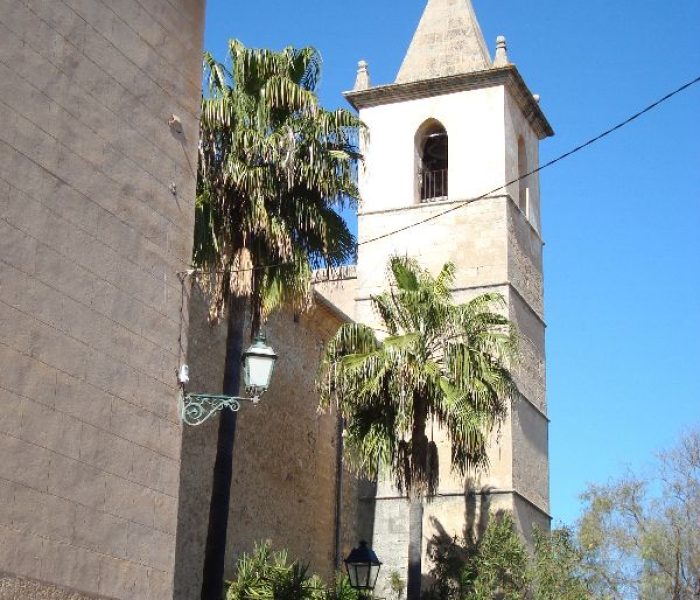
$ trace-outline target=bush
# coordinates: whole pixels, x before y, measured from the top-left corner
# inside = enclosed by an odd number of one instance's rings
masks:
[[[435,581],[434,587],[423,594],[423,600],[588,600],[594,597],[589,588],[583,561],[583,555],[572,533],[566,529],[555,530],[550,533],[535,531],[535,542],[532,554],[528,553],[524,544],[515,530],[512,516],[506,512],[491,516],[488,526],[479,540],[451,540],[435,547],[431,554],[434,565],[431,574]]]
[[[268,542],[256,545],[253,554],[244,554],[238,561],[235,579],[227,583],[226,600],[358,600],[358,595],[350,586],[346,577],[338,575],[332,587],[327,587],[320,577],[309,573],[308,566],[296,560],[289,563],[287,550],[273,551]]]

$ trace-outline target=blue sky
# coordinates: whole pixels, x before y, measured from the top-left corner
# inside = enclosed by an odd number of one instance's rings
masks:
[[[552,513],[556,521],[573,522],[580,510],[578,495],[589,481],[601,483],[631,467],[642,468],[655,452],[674,443],[681,431],[700,424],[700,393],[697,380],[700,365],[700,85],[696,85],[610,138],[542,173],[543,233],[545,240],[546,305]],[[628,116],[676,87],[700,75],[700,3],[696,0],[590,0],[582,2],[502,0],[473,2],[492,55],[497,34],[507,35],[510,56],[534,93],[542,95],[541,105],[558,134],[541,145],[541,162],[549,160]],[[314,45],[325,59],[320,95],[326,107],[345,105],[341,92],[352,87],[358,59],[367,59],[374,84],[393,82],[426,0],[357,0],[348,4],[337,0],[258,1],[208,0],[205,48],[222,58],[228,37],[237,37],[250,46]]]

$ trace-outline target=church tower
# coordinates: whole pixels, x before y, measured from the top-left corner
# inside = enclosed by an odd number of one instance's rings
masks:
[[[394,84],[371,87],[366,63],[361,62],[355,89],[345,95],[368,127],[365,164],[360,175],[361,205],[358,215],[359,245],[354,319],[370,324],[377,322],[370,305],[370,295],[382,292],[386,284],[386,266],[390,256],[409,254],[435,274],[447,260],[456,263],[455,299],[462,302],[486,291],[499,291],[507,301],[508,316],[519,328],[521,357],[515,377],[523,397],[513,404],[509,417],[491,443],[489,473],[465,480],[449,472],[449,447],[437,427],[433,435],[440,452],[441,478],[438,496],[424,504],[422,518],[422,573],[428,578],[430,549],[439,539],[447,540],[483,526],[489,511],[510,510],[526,539],[534,526],[549,527],[548,423],[545,393],[545,369],[542,252],[539,176],[535,174],[517,180],[537,167],[539,141],[554,134],[535,97],[508,58],[505,39],[498,37],[495,60],[491,60],[470,0],[429,0]],[[395,572],[406,582],[409,559],[409,503],[387,482],[381,482],[362,498],[364,534],[384,563],[377,593],[388,597],[390,576]]]

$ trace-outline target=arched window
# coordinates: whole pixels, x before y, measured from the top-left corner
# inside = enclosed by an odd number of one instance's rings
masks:
[[[518,166],[519,186],[518,205],[525,215],[529,216],[529,178],[524,176],[529,172],[525,142],[522,136],[518,136]]]
[[[422,125],[416,135],[417,167],[417,194],[421,202],[428,202],[447,198],[448,194],[448,135],[443,125],[436,120],[431,119]]]

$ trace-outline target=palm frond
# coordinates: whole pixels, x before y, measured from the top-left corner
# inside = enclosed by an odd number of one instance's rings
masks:
[[[451,290],[455,273],[454,265],[447,263],[435,278],[410,257],[392,257],[389,267],[391,277],[389,291],[372,298],[372,304],[388,336],[380,340],[371,328],[357,324],[343,326],[327,346],[318,379],[323,406],[335,405],[347,422],[346,442],[348,461],[363,475],[376,478],[383,471],[391,474],[398,489],[419,496],[435,494],[440,472],[437,449],[427,435],[427,423],[434,419],[446,431],[451,447],[451,468],[459,473],[488,467],[488,441],[507,415],[509,404],[518,393],[510,371],[516,345],[515,330],[507,319],[495,310],[504,308],[503,298],[497,294],[484,294],[463,305],[453,305]]]
[[[318,266],[343,264],[355,256],[355,238],[335,209],[358,200],[356,181],[361,122],[349,111],[327,111],[320,107],[314,92],[320,77],[321,59],[315,48],[286,48],[280,52],[245,47],[239,40],[228,42],[228,66],[215,60],[211,54],[203,55],[208,94],[202,99],[202,109],[193,264],[210,273],[206,283],[216,301],[211,315],[218,317],[224,311],[229,291],[252,292],[253,312],[263,318],[281,304],[290,301],[297,308],[307,306],[310,270]],[[248,259],[254,270],[237,271],[236,264]],[[278,265],[265,274],[259,268]],[[223,276],[212,276],[222,270]]]

